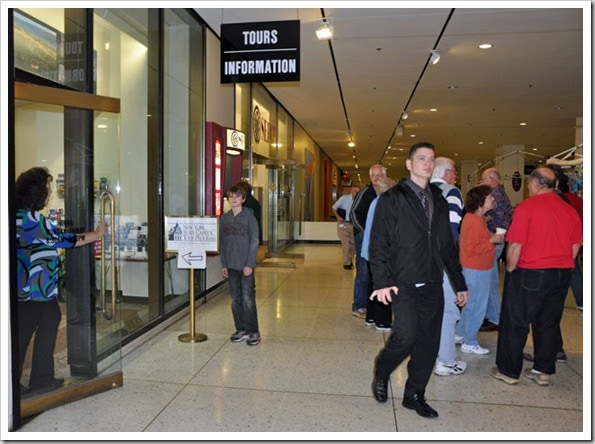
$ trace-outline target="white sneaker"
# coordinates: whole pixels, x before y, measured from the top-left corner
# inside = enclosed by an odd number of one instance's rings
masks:
[[[464,337],[455,334],[455,343],[456,345],[460,345],[464,343]]]
[[[455,375],[459,375],[465,372],[466,366],[466,362],[462,361],[456,361],[451,365],[447,365],[437,361],[434,371],[435,374],[441,376]]]
[[[381,332],[389,332],[391,331],[391,327],[383,327],[377,326],[375,327],[376,331]]]
[[[489,349],[484,348],[478,345],[474,345],[462,344],[461,347],[461,351],[465,353],[482,355],[490,353]]]

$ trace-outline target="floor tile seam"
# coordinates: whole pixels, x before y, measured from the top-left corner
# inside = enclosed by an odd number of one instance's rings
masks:
[[[259,304],[257,304],[257,308],[261,306],[271,298],[272,298],[275,293],[283,286],[286,281],[293,274],[293,270],[292,272],[287,274],[282,281],[277,284],[276,286],[272,287],[272,289],[267,296],[263,299],[259,301]]]
[[[186,388],[191,385],[191,381],[209,364],[215,355],[220,352],[223,347],[225,346],[226,342],[223,342],[220,347],[218,347],[196,372],[190,377],[186,383],[170,383],[173,384],[182,385],[182,386],[159,411],[154,416],[141,431],[145,432],[157,419],[178,397],[184,390]]]
[[[184,388],[189,387],[200,387],[207,388],[228,389],[255,392],[263,392],[287,394],[298,395],[328,396],[333,396],[347,398],[356,398],[369,399],[375,402],[372,394],[368,395],[324,392],[310,391],[303,391],[287,389],[253,388],[255,387],[242,387],[217,384],[218,385],[210,384],[189,382]]]
[[[285,284],[285,288],[311,288],[328,290],[333,289],[338,291],[347,290],[353,291],[353,284],[349,285],[341,286],[332,285],[326,286],[320,286],[320,283],[314,283],[310,284],[302,283],[289,283]]]
[[[436,398],[426,397],[426,401],[429,403],[436,402],[454,404],[458,404],[480,406],[500,406],[506,408],[514,407],[525,408],[529,408],[542,409],[554,411],[583,412],[584,412],[584,408],[576,408],[562,407],[539,405],[519,404],[515,404],[499,402],[492,402],[470,401],[460,400],[444,399],[440,399]]]
[[[557,365],[563,365],[568,368],[571,372],[581,379],[581,381],[584,379],[583,374],[579,373],[574,367],[567,362],[565,363],[557,363]],[[581,368],[582,370],[582,367]]]
[[[380,338],[380,332],[375,332],[378,336],[372,339],[360,338],[342,338],[340,339],[327,337],[307,336],[281,336],[273,334],[269,334],[263,335],[263,340],[268,338],[279,339],[301,340],[306,341],[316,340],[320,340],[336,342],[344,343],[349,342],[375,342],[380,339],[384,340],[384,338]]]
[[[184,386],[183,387],[179,389],[159,411],[154,415],[152,419],[148,420],[148,421],[141,431],[143,432],[147,432],[148,428],[157,420],[178,397],[188,385],[189,384],[180,384]]]

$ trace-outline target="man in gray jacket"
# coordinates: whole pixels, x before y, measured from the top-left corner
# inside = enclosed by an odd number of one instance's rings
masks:
[[[444,269],[449,276],[458,298],[464,305],[467,299],[467,289],[450,227],[448,206],[438,187],[429,184],[435,161],[434,146],[426,141],[412,146],[405,164],[411,175],[381,195],[377,204],[370,243],[369,255],[374,291],[371,296],[386,304],[391,303],[394,315],[392,331],[385,345],[376,358],[372,386],[373,395],[378,402],[387,402],[390,375],[406,357],[410,356],[407,379],[404,390],[403,406],[414,410],[421,416],[429,418],[438,417],[438,413],[426,403],[425,392],[438,352],[444,304],[442,284]]]

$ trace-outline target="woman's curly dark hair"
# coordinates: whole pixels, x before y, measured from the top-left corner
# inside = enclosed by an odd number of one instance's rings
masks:
[[[53,176],[50,174],[48,169],[44,167],[34,167],[18,175],[15,186],[16,202],[17,209],[29,209],[35,211],[43,209],[48,195],[48,191],[47,184],[53,180]]]
[[[479,185],[469,190],[466,195],[465,200],[465,211],[469,213],[475,213],[476,210],[484,205],[486,199],[492,192],[492,188],[488,185]]]

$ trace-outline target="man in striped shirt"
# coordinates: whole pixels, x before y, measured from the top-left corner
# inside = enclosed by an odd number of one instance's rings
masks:
[[[466,362],[456,360],[456,347],[457,339],[455,333],[455,327],[461,315],[457,303],[457,297],[445,271],[443,280],[444,306],[444,311],[442,323],[440,347],[434,369],[434,373],[440,376],[458,375],[464,372],[466,368]],[[458,246],[459,231],[463,210],[463,198],[459,189],[455,186],[456,180],[456,174],[455,163],[451,159],[443,157],[437,157],[430,182],[441,188],[443,197],[448,201],[451,230],[455,241]]]

